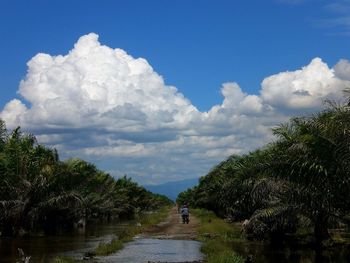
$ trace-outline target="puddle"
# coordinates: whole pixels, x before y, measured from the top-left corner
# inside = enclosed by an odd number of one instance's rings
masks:
[[[143,263],[149,261],[176,262],[202,260],[204,255],[200,251],[201,243],[197,241],[187,240],[166,240],[162,239],[140,238],[128,243],[126,243],[124,248],[120,251],[115,254],[105,257],[97,258],[98,262],[109,263],[119,263],[124,262],[133,263]]]

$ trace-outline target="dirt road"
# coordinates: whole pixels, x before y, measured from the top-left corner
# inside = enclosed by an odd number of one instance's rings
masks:
[[[163,239],[173,239],[190,240],[196,239],[197,235],[196,229],[199,223],[198,219],[191,214],[190,215],[190,220],[189,224],[183,224],[182,221],[181,216],[178,211],[176,206],[171,209],[169,216],[166,221],[154,226],[147,228],[144,234],[147,238],[148,237]]]

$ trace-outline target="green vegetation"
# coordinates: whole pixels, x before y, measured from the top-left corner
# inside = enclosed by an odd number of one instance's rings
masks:
[[[83,226],[91,221],[102,220],[109,220],[117,218],[132,218],[141,213],[155,210],[172,202],[164,196],[153,194],[125,176],[116,180],[108,174],[99,170],[92,164],[79,159],[72,159],[65,161],[60,161],[57,151],[38,144],[35,137],[29,134],[23,134],[19,127],[10,133],[6,129],[4,122],[0,120],[0,233],[4,236],[28,235],[32,234],[54,232],[59,229]]]
[[[231,242],[239,236],[239,230],[233,227],[222,219],[218,218],[214,213],[206,210],[201,209],[197,209],[192,211],[200,221],[200,225],[198,229],[197,229],[200,237],[199,239],[204,243],[200,250],[206,255],[206,262],[211,263],[243,263],[244,259],[232,251],[232,247]]]
[[[145,227],[151,225],[157,224],[164,221],[168,217],[171,206],[162,206],[161,208],[156,211],[147,212],[139,215],[138,215],[137,219],[139,223],[140,222],[142,227]]]
[[[234,252],[231,250],[227,249],[218,254],[216,253],[210,254],[207,259],[207,262],[210,263],[243,263],[244,261],[243,259]],[[222,250],[221,246],[219,249]],[[209,245],[214,245],[213,243]]]
[[[287,123],[273,129],[277,141],[248,154],[241,156],[234,155],[217,165],[205,176],[200,179],[199,185],[181,193],[176,202],[181,203],[189,202],[193,207],[203,208],[213,211],[219,216],[234,221],[245,221],[244,230],[246,238],[251,239],[283,242],[292,237],[298,240],[302,239],[321,247],[333,245],[331,228],[344,229],[345,232],[350,223],[350,198],[344,198],[350,194],[350,105],[330,105],[327,109],[314,115],[306,117],[293,118]],[[338,233],[333,235],[337,240],[341,240]]]
[[[95,250],[96,255],[101,256],[105,256],[113,253],[123,248],[124,246],[124,242],[126,242],[122,239],[114,239],[109,243],[101,243]]]
[[[68,257],[58,257],[56,258],[51,262],[54,263],[75,263],[80,262],[72,258]]]
[[[197,230],[200,236],[202,236],[206,234],[209,234],[213,236],[218,235],[222,237],[232,237],[237,235],[238,234],[236,229],[231,226],[233,225],[231,225],[220,218],[219,218],[211,211],[210,211],[203,209],[196,209],[192,211],[195,216],[200,219],[200,223],[201,223]]]

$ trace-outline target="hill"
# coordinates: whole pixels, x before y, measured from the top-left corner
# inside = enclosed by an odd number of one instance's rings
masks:
[[[179,181],[169,182],[161,184],[155,185],[144,185],[145,188],[150,191],[154,193],[162,194],[168,197],[172,200],[175,201],[178,194],[183,191],[194,186],[198,184],[198,182],[199,178],[191,178],[193,179],[188,179]]]

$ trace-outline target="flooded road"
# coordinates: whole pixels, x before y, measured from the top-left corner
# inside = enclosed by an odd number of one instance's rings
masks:
[[[196,239],[196,229],[198,225],[198,220],[194,217],[191,218],[190,224],[182,224],[177,211],[172,210],[169,217],[166,222],[147,228],[143,234],[132,241],[126,244],[122,250],[105,257],[98,257],[94,258],[93,262],[105,263],[119,263],[123,262],[128,263],[161,262],[174,262],[197,261],[203,259],[203,255],[200,251],[201,243],[192,239]],[[22,248],[27,256],[32,256],[31,263],[48,263],[57,256],[69,256],[81,260],[85,252],[92,250],[97,247],[100,242],[108,242],[116,236],[128,226],[131,222],[122,223],[89,225],[84,233],[72,232],[54,236],[22,238],[0,238],[0,263],[15,263],[18,258],[18,248]],[[259,242],[255,242],[237,238],[237,240],[229,242],[233,250],[244,258],[252,256],[254,263],[278,263],[282,262],[289,263],[346,263],[350,262],[350,247],[334,247],[324,251],[318,252],[312,249],[281,245],[277,247],[272,247],[266,244]]]
[[[97,247],[100,242],[108,242],[118,235],[130,222],[122,223],[91,225],[86,228],[85,232],[76,232],[64,233],[54,236],[19,238],[0,238],[0,263],[15,263],[18,259],[18,248],[22,248],[27,256],[31,256],[31,262],[50,263],[56,256],[68,256],[77,259],[82,259],[85,252],[92,250]],[[176,240],[142,236],[144,237],[135,238],[132,242],[126,243],[124,249],[109,256],[103,257],[95,257],[94,262],[104,263],[121,262],[138,263],[150,261],[176,262],[200,260],[204,257],[200,251],[201,243],[193,240]],[[184,229],[189,226],[185,226],[179,225]]]
[[[123,263],[127,262],[138,263],[142,263],[150,261],[175,262],[192,261],[199,260],[203,259],[203,255],[200,251],[201,243],[197,241],[185,240],[170,240],[146,238],[140,238],[126,244],[124,248],[120,251],[116,253],[106,257],[97,258],[98,262],[105,263]]]
[[[133,262],[162,261],[175,262],[201,260],[203,256],[200,252],[201,243],[196,241],[190,240],[195,238],[195,230],[197,226],[197,220],[193,217],[189,224],[183,225],[176,208],[172,208],[168,221],[163,222],[158,225],[147,228],[145,235],[141,238],[137,238],[133,241],[125,244],[125,248],[118,252],[106,257],[95,258],[94,261],[103,262]],[[0,263],[13,263],[17,261],[18,257],[18,248],[22,248],[26,255],[32,257],[31,262],[49,263],[54,258],[58,256],[69,256],[78,259],[82,259],[85,252],[91,251],[98,246],[101,242],[106,243],[110,241],[120,233],[128,225],[133,222],[120,223],[88,225],[85,231],[80,233],[78,232],[64,233],[60,235],[40,237],[16,238],[0,238]]]

